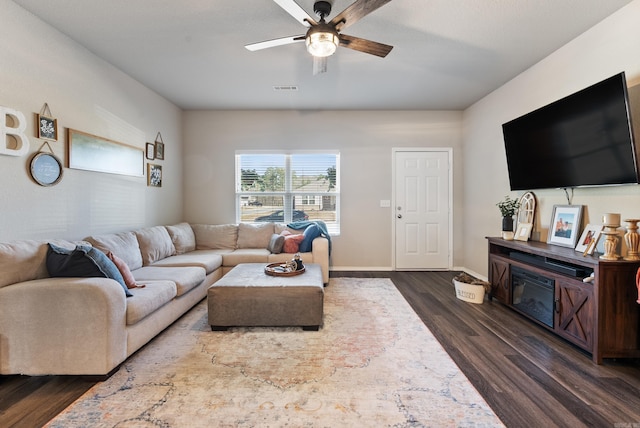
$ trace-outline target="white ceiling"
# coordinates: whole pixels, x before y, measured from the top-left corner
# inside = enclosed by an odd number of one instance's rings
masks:
[[[497,88],[632,0],[394,0],[344,30],[346,34],[393,45],[394,49],[385,59],[344,48],[328,59],[328,73],[312,76],[312,59],[301,42],[254,52],[244,49],[245,44],[305,33],[305,28],[271,0],[13,0],[18,4],[150,88],[184,109],[464,109]],[[330,19],[348,6],[353,0],[335,0]],[[313,18],[313,0],[296,0]],[[298,86],[298,91],[274,91],[274,86]]]

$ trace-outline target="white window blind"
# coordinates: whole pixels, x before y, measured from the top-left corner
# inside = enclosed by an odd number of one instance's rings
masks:
[[[282,223],[304,220],[323,220],[331,234],[339,234],[339,152],[236,152],[236,176],[235,185],[237,222],[265,222],[270,221]]]

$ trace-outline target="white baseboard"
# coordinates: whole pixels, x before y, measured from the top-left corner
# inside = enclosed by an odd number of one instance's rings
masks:
[[[392,267],[373,267],[351,266],[331,266],[329,270],[334,272],[353,271],[377,271],[375,272],[384,271],[394,271]],[[455,271],[462,271],[481,280],[487,281],[487,277],[464,267],[454,267],[450,270]],[[445,271],[448,269],[433,269],[431,271]],[[424,271],[430,271],[429,269],[425,269]]]
[[[464,267],[456,267],[452,270],[458,271],[462,271],[476,278],[484,281],[488,281],[487,277]]]
[[[359,267],[341,266],[335,267],[337,266],[333,266],[328,270],[337,272],[340,271],[392,271],[394,270],[390,267]]]

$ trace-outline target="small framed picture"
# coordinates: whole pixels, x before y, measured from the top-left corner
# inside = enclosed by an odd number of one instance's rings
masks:
[[[164,160],[164,143],[160,142],[155,142],[155,154],[156,158],[160,160]]]
[[[519,223],[516,230],[514,237],[515,240],[528,241],[529,238],[533,227],[532,223]]]
[[[154,155],[156,154],[155,149],[155,144],[153,143],[146,143],[146,148],[145,153],[146,159],[150,160],[154,160],[156,156]]]
[[[58,136],[57,123],[57,119],[37,114],[37,132],[38,138],[53,141],[57,141]]]
[[[575,248],[576,252],[577,251],[583,252],[585,255],[589,255],[593,254],[603,228],[603,225],[588,224],[585,228],[581,235]]]
[[[147,163],[147,178],[148,186],[153,187],[162,187],[162,166],[155,164]]]
[[[575,248],[580,231],[583,207],[582,205],[554,205],[547,242],[550,244]]]

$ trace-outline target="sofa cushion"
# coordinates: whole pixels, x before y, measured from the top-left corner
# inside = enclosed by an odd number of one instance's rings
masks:
[[[193,224],[192,229],[194,232],[196,240],[196,249],[235,249],[236,247],[238,232],[238,226],[233,224],[214,225]]]
[[[241,223],[238,227],[237,249],[251,249],[255,248],[266,249],[274,232],[274,224],[272,223],[251,224],[245,223]]]
[[[127,300],[126,319],[126,324],[131,325],[136,323],[152,313],[176,297],[177,291],[176,284],[171,281],[147,281],[144,288],[137,288],[132,291],[133,296]]]
[[[300,252],[310,252],[312,249],[312,243],[315,238],[321,236],[322,232],[320,228],[315,224],[310,224],[303,232],[304,239],[300,242],[299,249]]]
[[[31,280],[44,278],[48,276],[46,265],[46,257],[48,246],[43,242],[31,240],[24,240],[11,243],[0,243],[0,276],[0,288],[12,284]]]
[[[153,264],[153,266],[172,266],[176,267],[183,266],[196,266],[204,268],[207,274],[211,273],[222,265],[222,255],[218,253],[221,250],[196,250],[185,254],[175,255],[161,260]]]
[[[273,233],[271,237],[270,241],[267,248],[272,254],[277,254],[281,253],[284,245],[285,237],[282,235],[277,234]]]
[[[265,248],[261,249],[239,249],[229,253],[223,255],[223,266],[229,267],[231,266],[235,266],[242,263],[267,263],[270,252]]]
[[[175,248],[175,254],[183,254],[192,251],[196,249],[196,242],[193,230],[189,224],[185,222],[174,225],[165,226],[168,232]]]
[[[206,276],[205,269],[200,267],[173,267],[145,266],[132,272],[135,278],[137,283],[147,283],[147,281],[164,280],[172,281],[176,284],[177,296],[180,296],[199,285],[204,281]]]
[[[175,252],[175,248],[166,227],[162,226],[155,226],[134,231],[137,238],[144,266],[150,265],[157,261],[173,255]]]
[[[132,293],[129,292],[122,276],[113,262],[107,258],[107,256],[99,250],[90,246],[79,245],[73,250],[66,249],[49,243],[46,264],[50,277],[104,277],[112,279],[118,282],[124,290],[126,296],[130,297]]]
[[[134,232],[123,232],[123,233],[99,235],[86,238],[86,240],[105,254],[111,251],[125,262],[131,271],[142,267],[143,263],[138,241]]]

